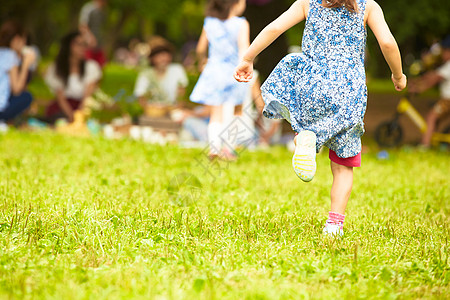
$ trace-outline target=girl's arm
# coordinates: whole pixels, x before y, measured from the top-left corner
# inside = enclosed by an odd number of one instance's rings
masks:
[[[208,42],[206,32],[204,28],[203,29],[201,35],[197,44],[196,51],[197,57],[199,64],[199,69],[202,70],[204,65],[205,65],[207,58]]]
[[[35,55],[34,52],[28,52],[24,55],[23,59],[22,64],[19,71],[19,67],[13,67],[10,71],[10,78],[11,90],[14,95],[20,94],[25,88],[28,76],[28,71],[30,66],[34,63],[35,59]]]
[[[384,18],[383,12],[380,6],[373,0],[368,0],[366,7],[367,17],[367,23],[374,34],[378,42],[386,61],[391,69],[392,74],[391,78],[397,91],[403,90],[406,86],[407,81],[405,75],[403,74],[401,58],[399,49],[395,39],[392,34]]]
[[[83,110],[84,108],[85,103],[87,98],[92,96],[96,89],[97,89],[98,85],[98,83],[96,82],[90,82],[86,87],[82,101],[78,109],[79,110]]]
[[[308,0],[298,0],[293,3],[291,7],[275,20],[263,29],[255,39],[243,56],[243,60],[236,70],[235,74],[235,78],[239,81],[247,82],[251,80],[252,76],[253,62],[256,56],[260,53],[274,41],[283,33],[287,30],[305,19],[307,15],[307,9],[309,8],[309,4]]]
[[[240,30],[238,40],[239,58],[242,59],[244,55],[246,50],[249,48],[250,44],[250,32],[249,21],[245,20],[243,25]]]

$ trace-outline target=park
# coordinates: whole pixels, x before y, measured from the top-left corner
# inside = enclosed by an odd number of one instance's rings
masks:
[[[37,65],[25,89],[33,98],[30,107],[12,120],[0,121],[0,249],[0,299],[446,299],[450,297],[450,206],[448,117],[440,119],[430,145],[422,144],[431,108],[443,99],[437,84],[421,92],[419,81],[446,64],[437,57],[446,51],[445,37],[450,34],[449,2],[437,4],[431,1],[378,1],[399,47],[409,86],[397,92],[390,78],[391,72],[373,34],[368,30],[365,64],[368,93],[360,155],[361,168],[354,168],[351,193],[345,213],[345,226],[342,234],[323,234],[330,207],[330,189],[335,179],[330,167],[334,162],[325,146],[315,155],[316,171],[312,182],[304,182],[297,177],[291,161],[297,148],[291,141],[294,135],[290,124],[284,120],[277,124],[278,133],[262,143],[264,132],[257,101],[251,105],[252,114],[241,104],[241,116],[258,114],[251,128],[237,116],[225,128],[224,146],[232,130],[236,136],[244,127],[250,137],[230,146],[234,155],[211,157],[211,141],[195,142],[196,130],[185,141],[182,134],[189,129],[182,122],[173,120],[181,111],[190,116],[201,106],[189,100],[203,70],[199,67],[202,57],[195,57],[195,42],[200,38],[207,0],[128,1],[114,0],[105,1],[104,61],[97,69],[86,64],[87,73],[95,82],[88,104],[68,110],[58,99],[57,81],[49,79],[48,71],[60,55],[65,35],[78,28],[85,1],[7,1],[0,15],[0,24],[11,19],[23,20],[33,46],[40,51]],[[186,70],[186,82],[182,76],[176,98],[167,108],[143,104],[142,97],[156,98],[161,94],[136,93],[139,80],[159,53],[170,53],[174,62]],[[254,61],[262,84],[283,56],[298,50],[305,26],[303,22],[289,30]],[[248,0],[244,14],[250,26],[250,42],[268,24],[295,2],[288,0]],[[58,117],[46,115],[54,102],[63,108]],[[75,33],[71,38],[71,47],[90,35]],[[394,118],[396,124],[379,127]],[[134,54],[127,48],[131,45],[137,46]],[[76,118],[82,110],[82,121]],[[2,50],[0,34],[0,63]]]

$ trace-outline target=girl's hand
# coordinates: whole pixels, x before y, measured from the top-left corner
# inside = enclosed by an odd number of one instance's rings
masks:
[[[248,82],[252,79],[253,75],[253,62],[251,61],[243,60],[236,68],[235,70],[234,77],[237,81],[242,82]]]
[[[399,91],[403,90],[406,87],[407,83],[407,79],[405,75],[403,73],[402,76],[399,78],[395,78],[393,74],[392,74],[391,78],[392,80],[396,90]]]

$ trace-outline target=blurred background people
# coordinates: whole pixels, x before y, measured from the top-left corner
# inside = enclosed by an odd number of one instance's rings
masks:
[[[144,109],[150,104],[154,104],[172,106],[176,105],[178,100],[184,96],[188,83],[188,79],[185,71],[182,65],[173,62],[174,48],[168,41],[160,37],[154,37],[149,41],[150,47],[149,61],[150,67],[145,69],[138,74],[134,89],[134,95],[138,98],[140,103]]]
[[[105,32],[104,34],[104,29],[106,21],[106,12],[107,0],[94,0],[86,3],[81,9],[79,19],[79,29],[87,43],[86,56],[89,59],[95,60],[102,68],[106,61],[106,56],[103,48]]]
[[[27,35],[24,28],[20,23],[13,21],[7,21],[0,27],[0,130],[4,131],[8,128],[4,123],[12,120],[26,110],[30,105],[32,101],[32,97],[30,93],[25,90],[29,74],[29,70],[34,64],[36,60],[36,53],[26,46]]]
[[[430,147],[432,135],[436,128],[438,121],[449,115],[450,115],[450,34],[441,42],[441,55],[443,64],[435,70],[429,71],[419,78],[412,81],[408,91],[420,93],[434,86],[439,85],[440,95],[440,99],[432,108],[428,113],[426,119],[427,125],[427,129],[422,138],[422,145],[425,147]]]
[[[47,121],[53,122],[59,118],[66,118],[71,122],[73,121],[74,111],[82,109],[85,99],[91,96],[95,91],[102,76],[102,71],[97,61],[85,59],[85,54],[87,46],[85,40],[79,31],[75,31],[64,36],[61,41],[60,49],[55,62],[49,66],[45,75],[45,82],[55,95],[56,99],[47,107],[46,114]]]
[[[233,77],[234,68],[238,63],[240,55],[249,47],[249,22],[241,16],[245,10],[247,3],[243,0],[209,0],[207,8],[203,28],[196,48],[201,74],[190,96],[191,102],[210,106],[210,121],[208,125],[209,151],[208,155],[210,159],[236,160],[237,156],[234,150],[234,141],[227,129],[233,120],[235,110],[235,106],[243,103],[249,88],[248,84],[238,84]]]
[[[181,119],[182,129],[180,133],[180,142],[182,146],[187,147],[193,146],[194,147],[203,147],[207,144],[208,138],[208,133],[207,129],[209,121],[210,111],[210,107],[206,106],[198,106],[191,110],[184,110],[183,115]]]
[[[128,44],[128,47],[121,47],[116,50],[114,54],[114,61],[118,63],[131,68],[147,66],[148,64],[148,56],[150,52],[150,47],[148,43],[142,42],[136,38],[132,38]]]
[[[235,113],[231,122],[231,126],[236,125],[236,129],[230,129],[235,132],[235,146],[249,148],[253,148],[257,146],[265,147],[280,142],[281,130],[281,121],[277,120],[264,118],[261,113],[264,106],[261,95],[259,73],[256,69],[254,75],[250,83],[251,87],[247,92],[244,102],[240,105],[236,106]],[[194,107],[195,109],[183,111],[181,140],[183,146],[203,146],[207,144],[208,140],[208,126],[211,107],[206,105]]]

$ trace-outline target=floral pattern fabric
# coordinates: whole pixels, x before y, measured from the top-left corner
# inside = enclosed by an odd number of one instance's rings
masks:
[[[283,118],[289,121],[294,131],[299,132],[306,130],[314,131],[317,136],[316,150],[319,151],[322,146],[326,146],[335,152],[340,157],[344,158],[356,156],[361,150],[361,137],[364,132],[364,125],[363,120],[366,108],[367,98],[367,93],[364,62],[366,39],[366,30],[364,24],[364,15],[366,0],[357,0],[359,10],[355,13],[348,11],[345,7],[333,8],[326,8],[321,5],[322,0],[310,0],[310,7],[305,26],[302,43],[302,53],[290,54],[280,61],[262,86],[262,95],[266,104],[263,114],[269,118]]]
[[[209,52],[208,61],[189,99],[194,102],[209,105],[221,105],[225,103],[242,104],[245,98],[248,88],[248,84],[243,84],[236,81],[233,76],[235,68],[239,62],[238,36],[245,19],[241,17],[234,17],[226,20],[222,20],[211,17],[206,17],[204,24],[204,29],[207,35],[209,46]]]

